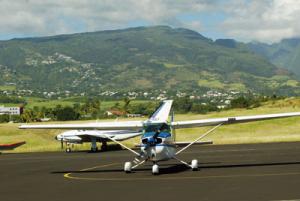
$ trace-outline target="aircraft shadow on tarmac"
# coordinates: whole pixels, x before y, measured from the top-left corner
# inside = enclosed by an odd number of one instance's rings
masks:
[[[73,170],[67,171],[59,171],[51,172],[51,174],[58,174],[75,173],[79,174],[94,173],[103,173],[107,172],[111,173],[116,172],[124,172],[124,170],[122,168],[118,167],[119,168],[103,169],[92,170],[82,171],[71,171]],[[172,166],[164,167],[166,165],[161,165],[160,172],[160,174],[169,174],[183,172],[187,170],[189,170],[189,168],[183,164],[172,164]],[[147,172],[151,170],[152,165],[145,165],[144,168],[138,168],[132,171],[132,173],[139,172]],[[148,166],[150,167],[147,167]]]
[[[217,162],[201,163],[199,166],[199,170],[203,169],[214,168],[230,168],[251,167],[270,166],[291,165],[300,165],[300,161],[295,161],[293,162],[281,162],[259,163],[255,163],[233,164],[221,164],[221,162]],[[160,174],[174,174],[190,170],[186,165],[182,164],[162,164],[164,165],[160,165]],[[111,172],[109,173],[118,172],[123,172],[125,171],[121,168],[113,168],[109,169],[98,169],[96,170],[78,171],[69,170],[65,171],[59,171],[51,172],[51,174],[58,174],[75,173],[79,174],[96,173],[102,173]],[[147,171],[147,172],[151,170],[152,165],[148,164],[149,165],[144,165],[144,168],[139,168],[135,169],[132,173],[137,172],[143,172]]]

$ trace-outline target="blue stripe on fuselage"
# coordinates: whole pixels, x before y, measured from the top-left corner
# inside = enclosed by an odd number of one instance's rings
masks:
[[[177,146],[174,144],[157,144],[153,146],[151,146],[149,147],[160,146],[173,147],[175,148]],[[140,147],[145,147],[148,145],[142,144],[141,143]]]
[[[157,137],[165,138],[170,137],[171,137],[171,134],[168,132],[160,132],[158,136]],[[145,133],[142,137],[142,138],[151,137],[156,134],[154,133],[156,132],[149,132]]]

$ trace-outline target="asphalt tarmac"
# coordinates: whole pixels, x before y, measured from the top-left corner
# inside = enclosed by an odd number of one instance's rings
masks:
[[[190,161],[195,158],[200,161],[200,171],[194,172],[175,161],[170,161],[159,163],[161,175],[155,176],[151,174],[151,163],[139,167],[135,172],[128,174],[123,173],[123,163],[133,159],[132,153],[123,150],[98,153],[75,152],[70,154],[60,153],[0,154],[0,201],[61,201],[70,200],[74,201],[115,200],[137,200],[141,201],[154,200],[183,200],[187,201],[196,200],[292,200],[300,199],[300,143],[278,143],[273,144],[231,145],[213,145],[195,146],[177,157],[183,160]]]

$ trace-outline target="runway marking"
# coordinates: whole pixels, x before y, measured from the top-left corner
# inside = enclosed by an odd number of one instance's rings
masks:
[[[300,175],[300,172],[296,172],[278,173],[257,174],[253,174],[247,175],[248,174],[230,175],[221,175],[201,176],[187,176],[177,177],[179,176],[171,177],[154,176],[152,177],[138,177],[140,178],[132,177],[135,175],[131,175],[133,176],[129,178],[118,178],[114,177],[106,178],[101,177],[97,178],[85,177],[72,176],[73,173],[69,172],[71,173],[67,173],[63,176],[68,179],[78,180],[97,181],[127,181],[148,180],[178,180],[199,179],[217,179],[228,178],[249,177],[257,177],[278,176],[289,176]],[[100,168],[112,166],[117,164],[119,163],[113,163],[109,164],[87,168],[80,170],[80,172],[83,172],[91,170],[98,168]]]
[[[117,164],[119,163],[112,163],[110,164],[103,165],[97,166],[92,167],[90,168],[86,168],[79,171],[82,172],[83,172],[91,170],[98,168],[100,168],[112,166]],[[70,176],[72,173],[67,173],[63,175],[65,176],[63,177],[71,179],[76,179],[74,177]]]

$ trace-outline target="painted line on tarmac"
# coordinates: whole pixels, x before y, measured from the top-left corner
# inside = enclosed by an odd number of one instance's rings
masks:
[[[225,175],[221,175],[201,176],[185,176],[165,177],[160,176],[146,177],[141,177],[137,178],[135,177],[125,178],[113,177],[107,178],[101,177],[97,178],[91,177],[81,177],[71,175],[74,173],[68,173],[64,174],[64,178],[76,180],[97,181],[137,181],[154,180],[152,181],[159,180],[182,180],[203,179],[219,179],[247,177],[261,177],[282,176],[291,176],[300,175],[300,172],[289,172],[285,173],[277,173],[257,174],[251,174]],[[110,164],[109,164],[98,166],[93,167],[80,170],[80,172],[83,172],[99,168],[107,167],[119,164],[120,163],[112,163]]]
[[[95,167],[86,168],[79,171],[82,172],[83,172],[91,170],[98,168],[100,168],[112,166],[117,164],[119,163],[112,163],[110,164],[103,165],[97,166],[93,166]],[[71,172],[69,173],[64,174],[64,177],[70,179],[75,179],[77,178],[69,175],[73,174]]]

